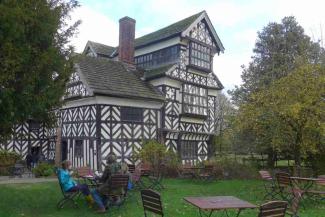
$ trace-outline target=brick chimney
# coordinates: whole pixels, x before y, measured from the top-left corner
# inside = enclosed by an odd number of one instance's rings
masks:
[[[134,49],[135,29],[135,25],[136,21],[135,20],[127,16],[122,18],[119,21],[119,41],[118,60],[130,64],[134,64]]]

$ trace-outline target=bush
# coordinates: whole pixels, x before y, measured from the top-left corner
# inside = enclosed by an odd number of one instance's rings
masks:
[[[36,166],[36,167],[32,169],[33,172],[36,177],[46,177],[50,176],[54,174],[54,166],[50,164],[46,163],[41,163]]]
[[[222,157],[222,158],[210,160],[208,162],[204,162],[205,165],[213,165],[214,167],[214,174],[216,178],[221,179],[253,179],[257,177],[257,169],[255,166],[247,164],[243,164],[233,159]]]
[[[177,174],[178,169],[179,165],[179,160],[177,154],[172,151],[167,150],[165,145],[161,144],[154,140],[149,140],[145,142],[142,148],[138,154],[137,155],[139,159],[143,162],[149,163],[153,170],[154,174],[159,174],[160,170],[162,167],[163,164],[164,166],[166,175],[169,176],[176,176]]]
[[[0,150],[0,165],[3,166],[12,166],[19,160],[21,160],[21,156],[18,154],[14,152],[12,152],[5,150]]]

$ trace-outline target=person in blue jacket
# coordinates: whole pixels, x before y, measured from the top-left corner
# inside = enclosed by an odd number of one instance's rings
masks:
[[[79,184],[71,177],[70,172],[69,170],[71,165],[70,161],[63,161],[62,164],[62,169],[59,169],[58,174],[58,176],[64,191],[67,192],[81,191],[83,195],[84,195],[86,200],[90,205],[94,203],[94,201],[90,193],[88,186],[85,184]]]

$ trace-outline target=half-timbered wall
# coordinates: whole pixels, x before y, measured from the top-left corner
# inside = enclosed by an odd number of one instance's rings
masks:
[[[17,125],[13,128],[13,133],[10,139],[6,143],[0,144],[0,149],[8,150],[9,151],[13,151],[22,156],[24,160],[29,150],[30,151],[32,147],[39,147],[41,152],[43,153],[46,159],[50,160],[54,160],[55,156],[55,146],[56,136],[55,129],[49,129],[41,125],[39,129],[31,129],[28,122],[23,124]]]
[[[109,153],[115,153],[119,160],[124,161],[128,163],[134,163],[133,154],[138,152],[142,146],[142,142],[149,139],[157,139],[158,133],[158,110],[145,108],[142,109],[143,121],[138,122],[132,121],[126,121],[121,118],[121,106],[107,105],[100,105],[101,113],[100,124],[101,146],[101,156],[104,160]],[[106,161],[102,161],[102,165],[104,165]]]
[[[85,86],[82,82],[78,73],[79,72],[73,72],[70,77],[69,81],[66,87],[66,92],[65,99],[77,97],[83,97],[89,95],[89,94]]]
[[[94,169],[98,169],[98,157],[97,159],[98,150],[96,136],[96,113],[97,105],[88,105],[86,106],[82,106],[64,109],[61,110],[61,118],[62,126],[61,138],[62,136],[61,142],[65,142],[67,145],[67,159],[72,162],[72,166],[76,167],[85,166],[87,165]],[[81,153],[76,154],[76,143],[80,143],[78,142],[81,141]]]

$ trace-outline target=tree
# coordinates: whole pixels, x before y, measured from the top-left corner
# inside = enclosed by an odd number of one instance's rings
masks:
[[[254,55],[248,67],[242,66],[243,71],[241,76],[244,83],[240,86],[236,86],[235,89],[228,93],[232,95],[232,100],[237,106],[248,101],[250,94],[267,87],[275,80],[285,77],[301,64],[325,64],[325,52],[318,42],[312,42],[309,36],[304,33],[304,29],[297,23],[294,17],[284,17],[281,23],[270,23],[260,32],[258,32],[258,36],[254,50],[253,48]]]
[[[271,149],[288,153],[295,158],[295,164],[301,166],[301,159],[306,157],[311,154],[319,154],[319,150],[324,150],[325,127],[325,67],[321,65],[314,65],[308,64],[295,69],[287,76],[279,79],[271,83],[268,88],[256,92],[251,95],[248,103],[242,104],[239,110],[237,125],[242,131],[251,130],[254,136],[255,141],[252,141],[260,148]]]
[[[73,67],[71,55],[74,49],[69,45],[69,39],[75,34],[79,21],[70,26],[66,23],[69,19],[69,13],[78,6],[78,2],[74,0],[28,0],[24,1],[16,0],[3,0],[0,4],[0,111],[0,140],[11,134],[12,127],[16,124],[19,124],[31,119],[50,125],[53,121],[54,117],[49,111],[61,105],[63,96],[65,91],[65,84],[68,79]]]

